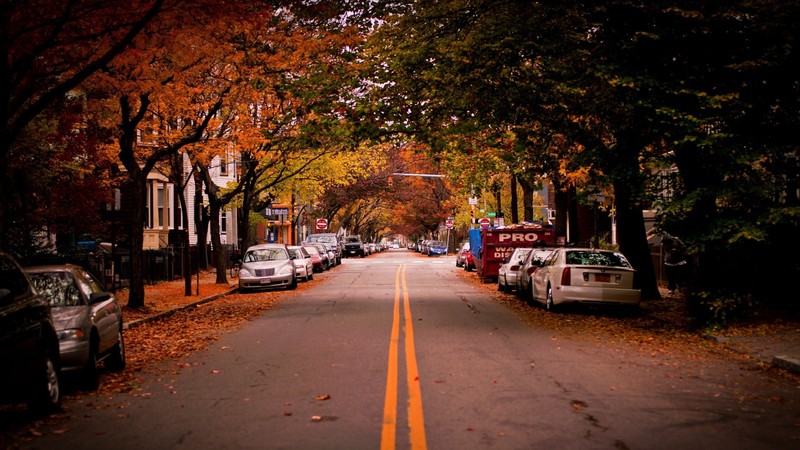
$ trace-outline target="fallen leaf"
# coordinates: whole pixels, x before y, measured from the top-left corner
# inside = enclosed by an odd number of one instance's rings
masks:
[[[327,394],[322,394],[324,395],[318,395],[316,396],[316,400],[320,400],[319,401],[331,399],[331,396]]]
[[[312,421],[317,422],[321,421],[322,419],[322,417],[320,416],[312,416],[311,419]]]

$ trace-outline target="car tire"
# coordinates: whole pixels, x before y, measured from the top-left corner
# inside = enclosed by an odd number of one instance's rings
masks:
[[[289,290],[293,290],[297,288],[298,286],[297,278],[295,277],[293,277],[290,283],[287,288]]]
[[[32,396],[28,404],[30,409],[37,415],[45,415],[60,411],[61,407],[60,374],[56,364],[57,359],[47,352],[41,359],[41,372],[37,379],[33,388]]]
[[[503,284],[501,280],[501,277],[498,277],[498,291],[501,292],[505,292],[505,289]]]
[[[105,361],[105,365],[108,370],[116,372],[124,370],[126,366],[126,357],[123,333],[122,330],[122,325],[121,322],[118,334],[118,341],[111,353]]]
[[[308,273],[307,278],[306,276],[306,281],[310,281],[313,280],[313,268],[312,271]]]
[[[554,302],[552,291],[552,287],[548,286],[547,290],[547,294],[545,303],[545,307],[547,311],[553,312],[556,310],[556,306]]]
[[[85,365],[82,371],[82,383],[85,389],[91,391],[96,391],[99,387],[99,371],[97,353],[95,349],[97,345],[94,339],[90,345],[89,354]]]

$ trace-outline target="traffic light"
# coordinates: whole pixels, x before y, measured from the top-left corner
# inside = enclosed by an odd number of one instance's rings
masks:
[[[393,179],[392,177],[388,177],[388,185],[389,187],[393,187]]]

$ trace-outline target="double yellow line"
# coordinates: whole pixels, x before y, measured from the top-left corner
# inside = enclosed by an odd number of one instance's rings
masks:
[[[407,372],[408,396],[408,418],[410,445],[411,450],[423,450],[427,449],[420,383],[414,345],[413,326],[409,301],[409,296],[405,277],[406,265],[402,263],[396,273],[393,318],[389,351],[387,382],[381,440],[381,450],[394,450],[396,446],[396,437],[397,419],[399,348],[400,336],[400,299],[402,293],[404,310],[405,338],[404,343]]]

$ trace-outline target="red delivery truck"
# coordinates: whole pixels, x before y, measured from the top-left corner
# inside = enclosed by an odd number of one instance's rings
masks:
[[[485,281],[490,281],[497,278],[500,266],[504,263],[516,247],[530,247],[556,244],[555,227],[551,225],[544,225],[533,223],[526,223],[503,227],[478,230],[479,229],[470,230],[471,240],[479,233],[480,243],[479,247],[472,247],[471,241],[471,248],[480,248],[479,255],[474,255],[477,274]]]

